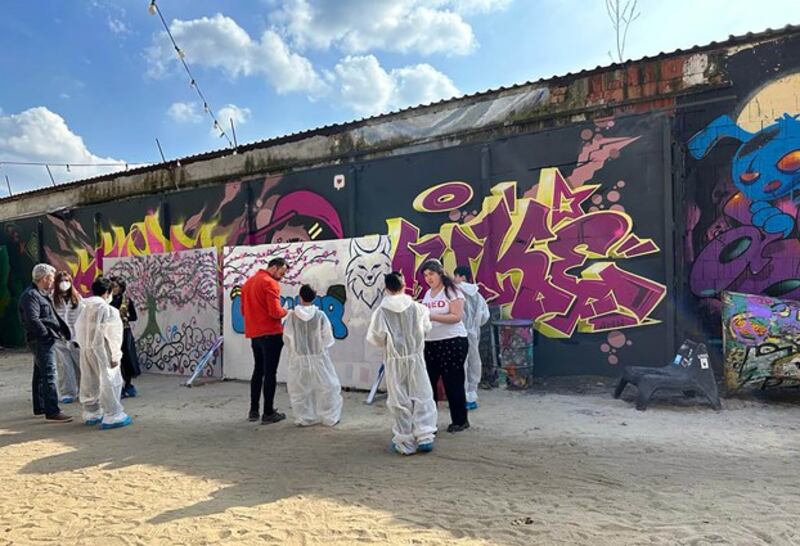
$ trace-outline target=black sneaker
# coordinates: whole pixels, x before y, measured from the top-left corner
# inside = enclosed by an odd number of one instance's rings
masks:
[[[271,424],[279,422],[286,419],[286,415],[277,411],[270,414],[266,414],[262,417],[261,424]]]
[[[250,411],[248,417],[249,422],[254,422],[258,421],[259,417],[260,416],[258,411]]]
[[[470,425],[468,421],[461,425],[452,424],[448,426],[447,431],[447,432],[452,433],[460,432],[470,428]]]

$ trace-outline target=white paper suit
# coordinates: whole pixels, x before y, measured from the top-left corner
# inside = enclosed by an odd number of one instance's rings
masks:
[[[83,410],[83,419],[88,424],[101,423],[103,428],[111,428],[129,423],[130,419],[124,411],[120,400],[123,383],[120,366],[122,355],[123,325],[118,311],[98,295],[85,300],[85,306],[75,325],[77,340],[81,348],[81,371],[80,400]]]
[[[475,403],[478,399],[477,392],[482,373],[482,364],[480,356],[479,345],[481,334],[481,327],[490,319],[490,313],[486,302],[480,293],[477,284],[463,282],[458,284],[465,297],[463,322],[468,334],[469,350],[465,365],[466,379],[465,384],[466,402]]]
[[[326,426],[333,426],[339,422],[343,404],[340,382],[327,350],[335,343],[330,322],[326,315],[315,306],[304,306],[298,305],[288,314],[284,324],[284,346],[288,351],[287,388],[296,425],[308,426],[320,423]]]
[[[387,407],[394,417],[393,438],[395,449],[405,454],[415,453],[419,445],[432,443],[437,429],[437,411],[424,359],[424,345],[425,335],[431,328],[429,313],[425,307],[403,294],[385,296],[373,314],[367,336],[369,342],[384,349],[385,380],[388,394]]]

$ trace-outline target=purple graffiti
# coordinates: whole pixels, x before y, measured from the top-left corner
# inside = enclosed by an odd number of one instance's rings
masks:
[[[596,191],[597,186],[570,187],[557,169],[544,169],[541,175],[536,198],[517,198],[516,182],[503,183],[494,187],[478,215],[463,224],[447,223],[440,228],[439,233],[421,236],[418,228],[402,218],[388,220],[394,250],[392,267],[404,274],[409,291],[418,297],[423,291],[424,279],[420,267],[428,258],[443,258],[446,263],[471,264],[482,293],[494,305],[504,306],[509,315],[515,318],[534,319],[539,330],[550,337],[570,337],[576,332],[596,332],[644,325],[656,322],[650,316],[667,291],[663,285],[623,270],[609,260],[626,259],[658,252],[658,247],[650,240],[638,238],[632,231],[632,220],[625,212],[616,210],[586,213],[581,205]],[[607,260],[588,264],[589,260]]]

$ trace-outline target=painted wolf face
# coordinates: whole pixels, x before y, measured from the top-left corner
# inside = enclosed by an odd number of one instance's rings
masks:
[[[347,287],[354,297],[360,300],[370,308],[374,307],[381,298],[383,291],[383,276],[391,271],[390,243],[388,237],[377,237],[374,246],[370,245],[370,241],[352,239],[350,245],[350,254],[351,258],[346,269]]]

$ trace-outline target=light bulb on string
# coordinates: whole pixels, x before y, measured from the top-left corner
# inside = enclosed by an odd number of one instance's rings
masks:
[[[180,59],[185,59],[185,54],[183,50],[177,46],[175,46],[175,48],[176,52]]]
[[[209,107],[207,102],[204,102],[204,111],[205,113],[209,113]]]
[[[151,0],[151,1],[148,7],[148,12],[152,15],[156,15],[157,13],[156,0]]]
[[[65,165],[66,169],[67,172],[71,172],[70,167],[70,166],[71,165],[67,164]]]
[[[189,83],[190,83],[190,87],[194,88],[196,84],[195,80],[193,79],[191,79]]]

